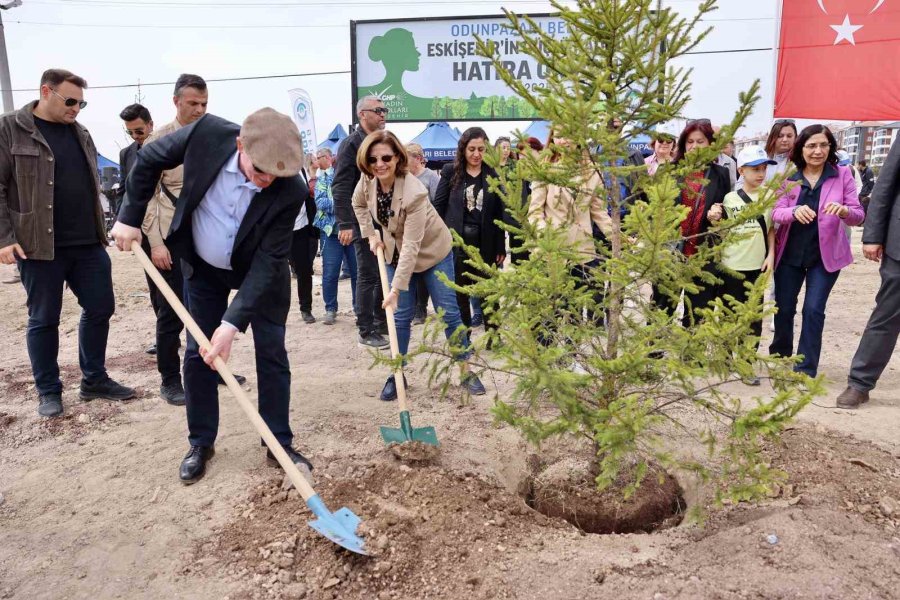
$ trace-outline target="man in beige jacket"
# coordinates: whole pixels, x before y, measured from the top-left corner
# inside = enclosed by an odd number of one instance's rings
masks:
[[[173,257],[165,243],[175,211],[175,206],[183,185],[183,166],[162,172],[156,195],[150,200],[141,229],[144,234],[142,246],[169,285],[183,303],[183,280],[179,260]],[[185,396],[182,384],[179,351],[182,322],[148,275],[147,279],[153,310],[157,317],[155,345],[158,369],[162,378],[160,394],[169,404],[180,406],[185,405]],[[176,109],[176,119],[154,131],[144,144],[150,144],[197,120],[205,114],[208,100],[208,93],[205,81],[197,75],[181,74],[176,82],[173,99]]]

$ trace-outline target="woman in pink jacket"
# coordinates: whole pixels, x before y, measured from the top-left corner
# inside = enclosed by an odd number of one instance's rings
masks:
[[[798,171],[786,181],[773,212],[773,221],[779,225],[776,235],[775,299],[777,308],[774,337],[769,349],[770,354],[784,356],[793,355],[793,328],[799,292],[805,281],[806,288],[801,333],[797,351],[803,358],[794,370],[816,377],[820,357],[827,299],[842,269],[853,262],[850,244],[841,224],[858,225],[864,221],[864,212],[858,201],[853,175],[848,168],[837,166],[835,138],[827,127],[817,124],[805,128],[800,134],[790,157]]]

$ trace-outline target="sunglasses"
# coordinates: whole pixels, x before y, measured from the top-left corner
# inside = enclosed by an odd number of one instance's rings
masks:
[[[135,136],[141,136],[145,134],[145,130],[144,129],[140,129],[130,130],[126,128],[125,130],[126,134],[132,137]]]
[[[368,156],[367,159],[368,164],[376,164],[380,158],[382,163],[389,164],[396,156],[392,154],[386,154],[388,155],[383,155],[379,157],[375,156]]]
[[[794,125],[796,120],[792,119],[779,119],[774,122],[773,125],[774,126],[788,125],[789,124]]]
[[[686,124],[687,126],[700,125],[700,126],[711,125],[710,119],[706,118],[696,119],[688,120]]]
[[[64,105],[67,107],[72,107],[78,105],[80,109],[84,109],[87,105],[86,101],[73,98],[65,97],[61,95],[54,90],[50,89],[51,93],[52,93],[64,101]]]
[[[388,114],[389,113],[389,109],[384,107],[377,107],[379,108],[371,109],[363,109],[362,112],[372,112],[380,116],[384,116]]]

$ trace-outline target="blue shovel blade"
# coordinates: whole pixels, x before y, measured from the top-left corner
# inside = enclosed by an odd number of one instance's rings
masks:
[[[333,542],[349,550],[359,554],[367,555],[363,547],[365,540],[356,534],[356,529],[362,520],[349,509],[345,507],[333,513],[329,512],[318,495],[313,495],[306,503],[318,519],[308,523],[310,527]]]

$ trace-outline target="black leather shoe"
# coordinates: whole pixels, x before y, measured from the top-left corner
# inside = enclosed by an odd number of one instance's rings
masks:
[[[37,410],[38,414],[44,417],[55,417],[61,415],[63,412],[61,394],[53,393],[39,395],[39,405]]]
[[[246,381],[246,377],[238,374],[233,374],[234,378],[235,378],[239,385],[243,386]],[[218,385],[227,385],[221,375],[217,374],[217,381]]]
[[[129,399],[134,397],[136,391],[132,388],[126,387],[108,377],[104,380],[94,384],[88,384],[82,380],[80,387],[80,398],[87,401],[95,399],[103,399],[120,401]]]
[[[380,400],[385,401],[393,401],[397,399],[397,389],[394,375],[390,375],[387,379],[380,395]],[[408,384],[404,374],[403,379],[404,387],[408,389]]]
[[[186,485],[193,484],[204,476],[206,463],[214,456],[215,452],[214,447],[195,446],[193,444],[181,463],[179,470],[179,479]]]
[[[146,348],[145,353],[149,355],[156,355],[157,353],[157,344],[153,344]]]
[[[186,402],[184,389],[180,381],[175,381],[168,384],[162,384],[160,388],[160,395],[168,404],[176,406],[184,406]]]
[[[289,445],[281,446],[297,467],[305,466],[310,473],[314,468],[311,462]],[[267,449],[266,456],[266,461],[269,466],[278,467],[280,468],[280,465],[275,457],[269,449]]]

